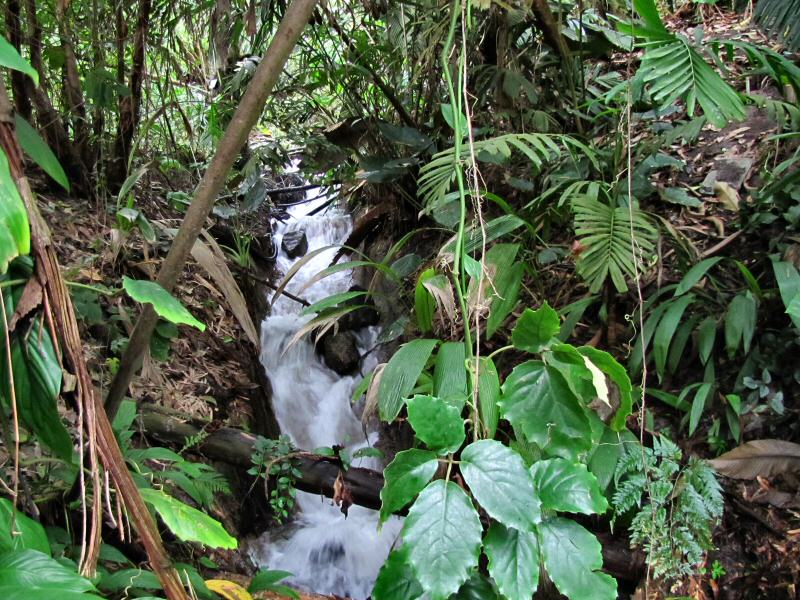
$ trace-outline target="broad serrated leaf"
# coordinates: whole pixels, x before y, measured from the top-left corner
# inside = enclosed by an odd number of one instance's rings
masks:
[[[384,469],[384,485],[380,492],[381,502],[380,517],[381,521],[385,521],[395,512],[403,508],[424,488],[434,475],[438,467],[438,459],[436,454],[429,451],[417,449],[410,449],[396,454],[393,461]]]
[[[371,596],[373,600],[415,600],[423,595],[424,591],[417,580],[413,569],[408,561],[408,547],[403,545],[400,549],[392,551],[378,573]]]
[[[530,471],[543,508],[556,511],[589,514],[603,514],[608,508],[608,503],[600,488],[594,475],[588,471],[585,465],[571,462],[560,458],[537,461],[532,467]]]
[[[562,518],[552,518],[539,525],[540,547],[547,573],[560,592],[572,600],[617,600],[617,585],[613,577],[599,571],[603,564],[601,546],[596,537],[579,524],[571,520]]]
[[[502,416],[507,420],[530,441],[555,454],[567,458],[573,458],[579,453],[588,449],[591,445],[591,432],[587,415],[559,373],[538,361],[528,361],[514,368],[503,385],[500,408]]]
[[[172,532],[180,539],[186,541],[195,541],[216,548],[235,549],[238,545],[237,540],[229,535],[218,521],[159,490],[145,488],[139,490],[143,500],[152,506]]]
[[[539,353],[548,346],[550,342],[559,332],[560,324],[558,313],[545,302],[536,312],[527,308],[519,318],[512,332],[512,342],[515,348],[532,353]]]
[[[123,287],[127,294],[134,300],[141,303],[148,303],[152,305],[156,313],[163,318],[175,324],[185,324],[195,327],[201,331],[205,331],[205,325],[196,319],[179,301],[156,282],[144,280],[134,280],[125,276],[123,280]]]
[[[408,421],[414,430],[417,437],[431,449],[441,454],[456,452],[461,446],[465,438],[465,431],[460,409],[452,404],[436,397],[422,395],[418,395],[407,402]]]
[[[488,558],[488,570],[504,597],[510,600],[529,600],[538,587],[540,558],[538,540],[535,533],[508,528],[499,523],[493,523],[484,539],[484,551]]]
[[[410,510],[402,531],[404,546],[408,547],[408,558],[420,583],[432,600],[444,600],[457,591],[468,578],[472,569],[478,565],[482,528],[478,515],[466,493],[453,482],[438,480],[428,485],[422,492]]]
[[[416,339],[400,347],[391,358],[383,370],[378,388],[379,415],[382,421],[391,422],[396,418],[402,408],[404,400],[412,391],[438,340],[428,339]]]
[[[495,440],[481,440],[472,443],[462,451],[460,465],[461,473],[471,492],[483,509],[493,518],[508,526],[524,531],[533,531],[536,525],[541,519],[541,507],[531,477],[520,455],[512,449]]]

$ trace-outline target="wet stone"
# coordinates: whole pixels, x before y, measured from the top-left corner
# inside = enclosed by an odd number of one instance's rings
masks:
[[[308,250],[308,242],[305,230],[301,230],[287,231],[283,236],[281,243],[281,247],[288,257],[293,258],[297,258],[305,255]]]
[[[352,373],[357,370],[360,361],[360,357],[355,336],[350,331],[343,331],[338,333],[326,336],[322,341],[322,353],[325,364],[339,375],[347,375]]]

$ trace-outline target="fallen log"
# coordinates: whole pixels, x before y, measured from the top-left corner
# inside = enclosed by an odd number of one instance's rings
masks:
[[[210,431],[210,423],[188,419],[165,409],[151,405],[142,405],[140,415],[140,424],[146,435],[161,442],[182,446],[187,438],[195,437],[204,430],[209,434],[197,445],[197,451],[208,458],[239,466],[246,469],[252,466],[251,457],[257,436],[234,428],[220,427]],[[299,452],[294,459],[301,476],[296,482],[296,488],[302,491],[319,494],[332,498],[335,494],[335,483],[341,472],[345,484],[349,489],[354,504],[377,510],[381,506],[380,494],[383,484],[382,473],[368,469],[353,467],[344,472],[337,458]],[[638,583],[645,569],[643,555],[629,549],[625,540],[606,533],[598,533],[598,538],[602,545],[605,570],[615,578]]]
[[[337,458],[317,455],[309,452],[298,452],[293,459],[302,476],[295,483],[296,488],[302,491],[334,497],[334,483],[342,471],[344,482],[349,489],[355,504],[376,510],[380,508],[380,491],[383,485],[383,477],[381,473],[368,469],[353,467],[344,472]],[[183,418],[177,414],[152,405],[142,405],[139,422],[146,435],[162,442],[182,446],[186,440],[208,430],[210,423]],[[209,433],[198,445],[197,451],[208,458],[247,468],[253,466],[251,460],[257,436],[234,428],[220,427]]]

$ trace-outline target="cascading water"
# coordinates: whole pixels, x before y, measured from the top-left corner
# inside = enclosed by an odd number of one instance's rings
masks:
[[[347,518],[329,499],[297,491],[298,517],[284,532],[265,532],[252,547],[251,554],[257,564],[267,568],[290,571],[295,576],[288,582],[302,589],[322,594],[334,594],[360,600],[368,598],[378,572],[390,550],[400,527],[399,519],[388,522],[378,532],[378,512],[356,506],[350,507]],[[272,404],[282,432],[288,435],[298,448],[311,449],[322,446],[345,445],[352,451],[374,442],[375,434],[366,439],[361,423],[351,410],[350,399],[358,378],[338,375],[324,364],[307,337],[289,347],[289,342],[310,317],[298,315],[303,306],[283,295],[273,305],[271,314],[262,324],[262,361],[273,388]],[[352,229],[351,216],[333,208],[318,215],[309,216],[325,202],[323,198],[289,208],[290,220],[276,225],[275,243],[279,250],[276,266],[286,274],[295,261],[280,250],[282,238],[289,231],[304,229],[308,241],[308,252],[327,246],[343,244]],[[325,278],[302,291],[302,296],[311,303],[346,290],[353,284],[351,271],[342,271]],[[299,292],[314,275],[329,265],[337,250],[333,248],[316,255],[301,268],[287,287],[288,292]],[[357,333],[360,351],[371,348],[379,332],[373,326]],[[365,374],[374,367],[376,360],[369,355],[361,368]],[[353,465],[380,468],[373,459],[365,458]]]

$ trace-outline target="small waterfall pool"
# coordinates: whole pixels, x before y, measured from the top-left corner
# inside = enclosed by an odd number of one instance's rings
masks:
[[[375,579],[393,544],[401,526],[400,519],[392,519],[378,531],[378,512],[353,505],[346,518],[329,498],[297,491],[298,518],[284,529],[264,532],[251,547],[251,557],[263,568],[286,570],[294,574],[289,584],[311,592],[336,595],[362,600],[369,597]],[[353,451],[374,442],[377,436],[373,433],[366,437],[360,421],[352,411],[350,398],[361,377],[340,376],[325,365],[308,336],[287,348],[293,336],[311,317],[298,315],[303,306],[282,295],[273,305],[272,314],[263,321],[261,359],[273,387],[272,404],[282,432],[291,438],[296,447],[310,450],[322,446],[343,445]],[[290,218],[275,227],[275,243],[278,249],[277,266],[285,274],[298,259],[289,258],[280,247],[283,235],[291,230],[305,229],[309,252],[329,245],[342,245],[353,227],[349,214],[334,208],[309,216],[327,200],[323,197],[289,208]],[[353,283],[351,271],[341,271],[321,280],[302,292],[302,297],[313,303],[333,294],[346,291]],[[286,289],[297,294],[314,275],[329,265],[338,249],[332,248],[317,255],[301,268]],[[375,326],[356,332],[362,353],[373,346],[379,332]],[[381,468],[374,458],[354,460],[353,466]],[[376,365],[371,353],[362,364],[362,372],[367,373]]]

